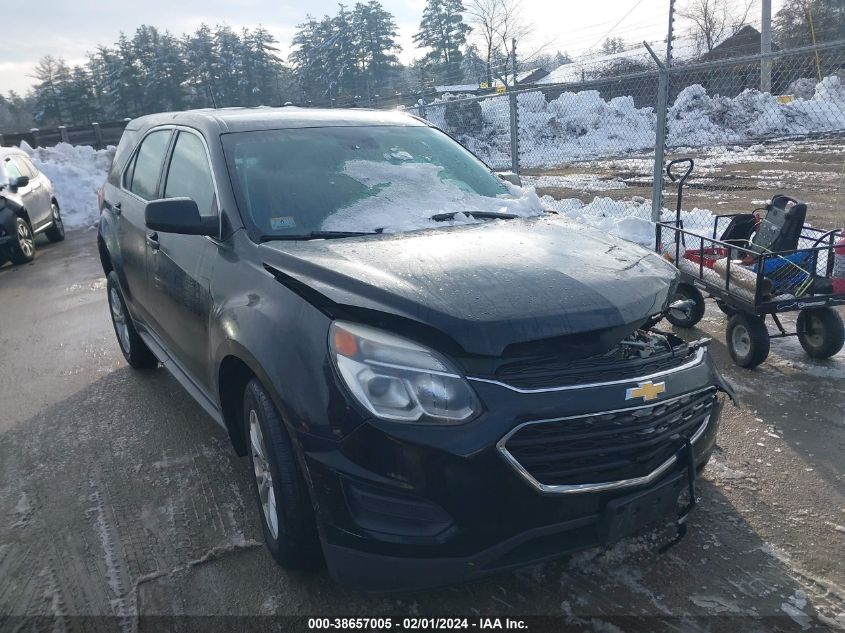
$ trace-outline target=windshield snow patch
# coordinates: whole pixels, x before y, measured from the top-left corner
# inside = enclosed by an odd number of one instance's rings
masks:
[[[342,173],[368,187],[368,195],[338,210],[323,221],[320,229],[338,231],[371,231],[382,230],[386,233],[398,232],[479,222],[470,215],[475,212],[503,213],[526,217],[543,215],[547,211],[533,188],[520,188],[504,182],[506,192],[496,197],[479,195],[462,183],[448,178],[443,167],[429,163],[405,162],[396,164],[362,160],[351,160],[344,163]],[[444,221],[431,220],[432,215],[454,212],[454,218]]]

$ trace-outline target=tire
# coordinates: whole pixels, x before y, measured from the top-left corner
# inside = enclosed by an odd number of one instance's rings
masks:
[[[117,275],[115,271],[111,271],[107,277],[107,294],[110,312],[115,333],[121,351],[128,364],[134,369],[149,369],[157,367],[158,360],[139,336],[127,308],[121,292]]]
[[[715,302],[717,306],[725,315],[730,316],[737,314],[737,310],[731,307],[723,301],[717,299]]]
[[[17,238],[11,249],[11,260],[13,264],[20,265],[29,263],[33,261],[35,253],[35,248],[34,237],[29,223],[23,218],[17,217],[15,221],[15,227]]]
[[[727,325],[726,340],[729,353],[736,364],[741,367],[748,368],[756,367],[766,359],[770,350],[770,336],[762,318],[749,314],[738,312],[730,318]]]
[[[829,358],[839,352],[845,343],[845,327],[840,316],[834,309],[827,307],[801,310],[797,320],[797,331],[799,342],[807,354],[812,358],[821,359]]]
[[[666,318],[669,322],[678,327],[685,328],[690,328],[694,326],[703,318],[705,310],[705,304],[703,295],[698,289],[690,284],[680,283],[677,288],[674,296],[672,302],[680,300],[693,300],[695,304],[690,313],[689,317],[684,318],[680,318],[667,312]]]
[[[285,569],[306,569],[314,567],[320,560],[321,548],[309,492],[301,472],[292,443],[282,420],[266,391],[256,379],[251,379],[245,390],[243,407],[245,439],[253,474],[253,483],[266,545],[276,562]]]
[[[53,243],[63,241],[65,238],[65,232],[59,208],[55,202],[51,202],[51,212],[53,219],[53,223],[51,227],[44,232],[48,240]]]

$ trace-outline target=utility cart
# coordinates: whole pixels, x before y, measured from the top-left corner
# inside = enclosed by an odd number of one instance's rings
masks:
[[[704,225],[683,220],[681,208],[684,183],[693,171],[694,161],[688,158],[671,161],[667,166],[667,176],[678,185],[676,219],[656,224],[656,250],[679,268],[681,278],[668,320],[678,327],[689,328],[700,322],[705,310],[705,293],[728,317],[726,341],[731,357],[738,366],[749,368],[757,366],[768,357],[771,339],[796,335],[806,353],[813,358],[829,358],[841,350],[845,339],[843,322],[835,307],[845,305],[845,241],[842,230],[823,231],[805,224],[806,204],[777,194],[767,206],[752,213],[715,216]],[[798,311],[795,331],[787,331],[778,314]],[[678,164],[686,164],[686,171],[680,176],[674,172]],[[776,332],[769,332],[767,319],[774,324]]]

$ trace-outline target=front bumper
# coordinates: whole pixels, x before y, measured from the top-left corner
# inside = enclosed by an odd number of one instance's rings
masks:
[[[372,590],[413,590],[461,581],[541,561],[592,546],[609,543],[659,518],[647,512],[641,522],[607,515],[608,505],[627,501],[644,492],[662,490],[661,516],[669,515],[686,483],[686,465],[675,458],[646,480],[619,487],[610,486],[580,491],[544,490],[522,474],[501,449],[503,440],[519,426],[537,420],[568,420],[588,413],[643,408],[625,401],[626,388],[638,384],[635,379],[629,383],[604,385],[581,389],[518,394],[495,384],[473,384],[488,410],[481,418],[459,428],[424,428],[369,420],[334,446],[300,437],[320,523],[325,556],[330,572],[339,581]],[[706,354],[701,362],[666,377],[666,401],[710,389],[730,391]],[[721,402],[714,405],[705,424],[696,429],[693,445],[695,468],[700,473],[715,445]]]

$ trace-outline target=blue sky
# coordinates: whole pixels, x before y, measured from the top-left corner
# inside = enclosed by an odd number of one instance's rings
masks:
[[[179,34],[193,30],[203,22],[211,24],[224,22],[236,28],[264,25],[279,39],[281,51],[286,55],[295,27],[310,13],[318,17],[336,11],[337,3],[333,0],[274,0],[270,2],[254,0],[147,0],[130,2],[93,0],[37,0],[37,3],[16,2],[5,5],[2,51],[0,55],[0,94],[12,90],[23,92],[33,83],[29,76],[38,58],[48,54],[63,57],[72,63],[83,61],[86,51],[94,50],[97,44],[112,44],[122,31],[130,33],[141,24],[150,24]],[[527,41],[519,43],[519,51],[528,52],[543,48],[551,52],[562,50],[574,55],[582,53],[599,42],[632,7],[637,6],[611,34],[623,36],[626,42],[661,40],[665,34],[669,0],[521,0],[524,21],[533,25],[533,33]],[[382,4],[395,16],[403,49],[400,58],[407,63],[423,53],[414,47],[411,38],[418,26],[425,0],[382,0]],[[753,20],[759,22],[759,1],[754,9]],[[775,0],[775,11],[783,0]]]

